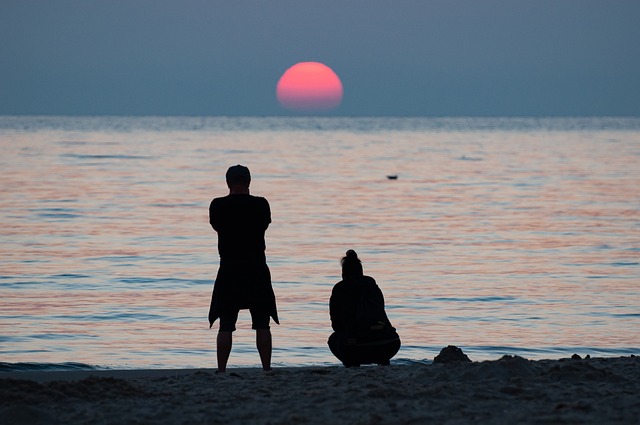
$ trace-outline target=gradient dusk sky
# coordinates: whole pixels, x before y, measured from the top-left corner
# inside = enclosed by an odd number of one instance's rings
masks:
[[[318,61],[330,66],[344,83],[344,101],[330,115],[361,116],[640,116],[640,0],[625,0],[268,0],[0,0],[0,114],[214,115],[292,115],[278,104],[274,91],[281,73],[299,61]]]

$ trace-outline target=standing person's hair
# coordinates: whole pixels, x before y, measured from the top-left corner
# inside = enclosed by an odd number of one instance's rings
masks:
[[[235,184],[239,184],[249,186],[251,181],[251,177],[250,172],[248,168],[239,164],[234,166],[229,167],[226,173],[226,180],[229,185]]]
[[[354,250],[347,250],[345,257],[341,258],[342,274],[343,279],[352,278],[357,278],[363,276],[363,269],[361,261]]]

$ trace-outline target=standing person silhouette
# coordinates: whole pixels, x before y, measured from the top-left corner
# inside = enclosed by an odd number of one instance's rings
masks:
[[[216,342],[217,350],[218,373],[225,372],[232,345],[232,334],[236,329],[239,310],[249,309],[252,320],[252,329],[256,330],[256,343],[263,370],[267,371],[271,369],[272,338],[269,323],[271,317],[279,325],[275,295],[272,287],[270,271],[266,261],[265,232],[271,222],[270,206],[265,198],[250,195],[249,188],[251,180],[249,169],[241,165],[230,166],[226,174],[226,180],[229,191],[228,196],[212,199],[209,210],[210,224],[217,233],[220,264],[213,290],[209,314],[210,328],[219,317],[220,321]]]
[[[401,345],[400,338],[386,315],[383,294],[373,278],[364,275],[361,262],[354,250],[348,250],[345,257],[341,258],[342,274],[342,280],[333,287],[329,306],[331,323],[334,331],[328,340],[328,344],[333,354],[347,367],[354,367],[371,363],[382,365],[388,365],[391,359],[398,351]]]

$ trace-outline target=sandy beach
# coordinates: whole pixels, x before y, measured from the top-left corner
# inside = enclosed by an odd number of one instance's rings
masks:
[[[354,368],[322,367],[277,368],[267,373],[257,369],[229,368],[226,374],[216,374],[213,369],[174,370],[133,370],[46,372],[11,372],[0,375],[0,424],[317,424],[338,423],[361,424],[488,423],[548,424],[553,423],[640,424],[640,357],[568,359],[531,361],[518,357],[506,356],[494,361],[378,366]]]

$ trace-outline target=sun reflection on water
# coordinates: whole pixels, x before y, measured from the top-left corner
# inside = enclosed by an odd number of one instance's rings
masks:
[[[364,130],[341,127],[333,130],[271,129],[267,118],[262,130],[230,130],[223,128],[155,130],[144,127],[120,131],[79,128],[2,131],[2,263],[0,317],[3,361],[80,362],[105,366],[213,366],[215,331],[209,330],[206,315],[217,262],[215,233],[209,228],[207,207],[211,198],[225,194],[224,171],[232,163],[246,163],[253,172],[252,193],[268,197],[274,220],[267,234],[268,256],[280,308],[281,326],[274,326],[275,364],[335,363],[325,344],[330,331],[327,303],[333,284],[339,280],[339,259],[350,247],[358,251],[367,273],[375,278],[385,294],[388,312],[404,343],[398,358],[417,359],[432,358],[442,346],[453,344],[474,349],[475,359],[492,358],[503,349],[525,350],[530,358],[553,355],[578,347],[626,350],[640,347],[638,333],[631,331],[640,325],[639,305],[640,251],[640,137],[637,131],[480,131]],[[231,359],[234,364],[258,364],[248,313],[242,313]]]

